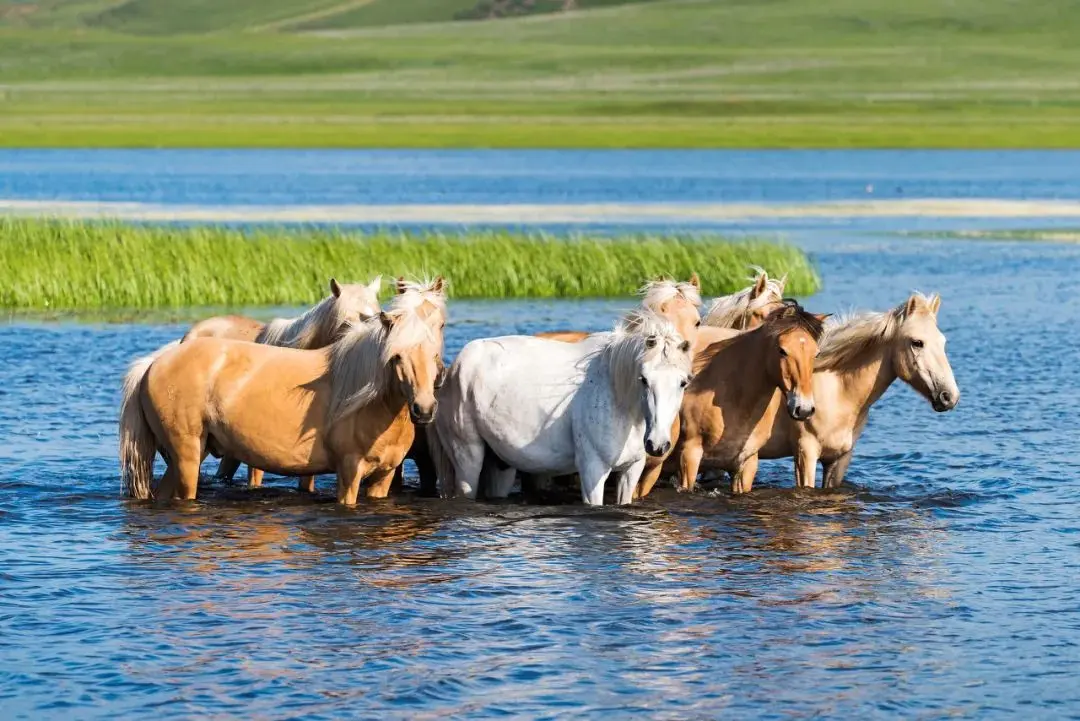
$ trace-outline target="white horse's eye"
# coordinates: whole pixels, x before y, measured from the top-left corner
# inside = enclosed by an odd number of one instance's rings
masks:
[[[690,381],[685,379],[681,382],[680,387],[684,389],[688,386],[689,382]]]
[[[643,376],[639,376],[639,380],[641,384],[647,386],[648,382],[645,376],[641,375]]]

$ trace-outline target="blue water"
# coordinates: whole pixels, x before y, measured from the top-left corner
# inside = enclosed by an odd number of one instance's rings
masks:
[[[81,200],[218,205],[639,202],[755,202],[914,198],[1080,199],[1080,152],[994,151],[332,151],[131,150],[0,150],[0,198],[47,200]]]
[[[1080,512],[1080,492],[1070,460],[1080,456],[1080,335],[1080,246],[1033,243],[979,243],[869,235],[844,224],[790,236],[810,251],[826,287],[806,303],[818,311],[894,307],[914,288],[943,293],[940,322],[963,399],[954,411],[937,415],[921,397],[899,383],[875,407],[844,486],[837,491],[793,491],[791,461],[765,462],[752,495],[661,490],[632,507],[595,509],[419,499],[413,493],[343,511],[330,502],[333,479],[320,477],[321,498],[303,498],[283,479],[258,492],[206,484],[199,503],[156,509],[119,500],[115,429],[119,381],[127,361],[180,335],[184,324],[11,321],[0,333],[0,718],[185,718],[208,715],[262,718],[625,717],[1063,718],[1080,716]],[[452,302],[447,341],[451,356],[471,337],[562,327],[605,328],[627,302]],[[527,189],[565,187],[583,197],[617,187],[655,201],[644,179],[655,155],[614,154],[610,165],[558,163],[580,174],[576,186],[559,168],[523,176],[489,193],[541,201]],[[464,162],[506,178],[520,154],[295,154],[333,168],[367,157],[413,157],[418,177],[413,202],[452,182],[449,168]],[[1061,179],[1070,156],[1002,153],[1000,188],[1074,192],[1074,181]],[[841,177],[859,168],[948,184],[937,154],[836,154],[838,165],[815,172]],[[248,174],[226,179],[199,153],[142,154],[142,158],[220,183],[215,202],[242,202],[257,167],[274,167],[269,158],[245,157]],[[0,153],[0,183],[25,189],[34,182],[11,170],[14,160],[73,175],[81,154]],[[663,154],[665,173],[677,176],[677,157],[687,158],[686,196],[713,194],[727,172],[691,154]],[[760,154],[761,193],[789,193],[803,154]],[[198,193],[201,182],[171,183],[146,173],[141,183],[169,193]],[[92,196],[131,199],[128,168]],[[50,192],[71,199],[73,187],[57,181]],[[1044,180],[1036,180],[1036,157],[1048,157]],[[962,179],[949,192],[969,193]]]

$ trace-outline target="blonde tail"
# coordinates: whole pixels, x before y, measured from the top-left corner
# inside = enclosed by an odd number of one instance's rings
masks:
[[[147,499],[151,497],[154,458],[157,451],[157,441],[143,413],[140,392],[143,380],[155,360],[165,352],[177,346],[181,341],[173,341],[150,354],[133,361],[124,379],[119,424],[119,450],[122,479],[122,493],[126,496],[139,499]]]

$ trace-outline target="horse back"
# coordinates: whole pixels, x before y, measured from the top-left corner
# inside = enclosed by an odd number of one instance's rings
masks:
[[[254,342],[265,326],[265,324],[253,319],[242,316],[231,315],[213,317],[200,321],[192,326],[183,338],[184,342],[203,337],[227,339]]]

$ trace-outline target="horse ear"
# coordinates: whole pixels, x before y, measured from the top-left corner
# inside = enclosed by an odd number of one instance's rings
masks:
[[[768,278],[767,273],[763,271],[756,280],[750,294],[750,299],[755,299],[762,295],[767,290]]]
[[[385,330],[389,331],[392,327],[394,322],[394,318],[389,314],[383,311],[379,313],[379,317]]]
[[[399,276],[396,280],[396,292],[398,295],[406,293],[407,288],[407,283],[404,276]]]
[[[368,290],[377,296],[381,289],[381,275],[377,275],[368,285]]]
[[[827,313],[825,314],[813,314],[816,319],[822,323],[829,318],[832,314]]]
[[[689,282],[692,286],[700,291],[701,285],[699,276],[697,272],[693,272],[690,277]]]
[[[940,296],[936,295],[932,297],[929,307],[931,313],[936,316],[940,307],[941,301]]]
[[[905,306],[904,313],[904,317],[910,317],[917,312],[922,302],[919,296],[913,294],[908,300]]]
[[[440,294],[444,294],[446,289],[446,281],[442,275],[436,277],[431,286],[431,290],[435,292]]]
[[[684,352],[689,352],[691,345],[689,340],[685,340],[678,346],[680,351]]]
[[[335,278],[331,277],[329,282],[329,286],[332,293],[334,297],[340,297],[341,293],[341,286]]]

